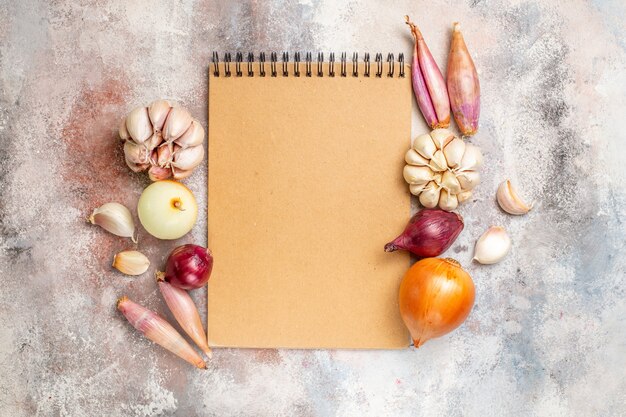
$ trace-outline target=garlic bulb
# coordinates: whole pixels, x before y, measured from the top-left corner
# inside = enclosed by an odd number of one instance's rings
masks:
[[[152,181],[162,180],[172,177],[179,179],[188,177],[193,171],[203,161],[205,152],[203,144],[205,133],[200,123],[184,108],[175,106],[167,100],[156,100],[146,107],[138,107],[132,110],[121,122],[119,129],[119,136],[124,142],[125,161],[132,171],[137,172],[148,170],[149,176]]]
[[[507,213],[515,215],[522,215],[528,213],[531,209],[533,204],[527,205],[517,194],[515,190],[512,186],[509,180],[506,180],[499,185],[496,195],[497,200],[501,208]]]
[[[508,253],[511,247],[511,241],[504,228],[497,226],[491,226],[478,240],[475,247],[474,257],[473,259],[482,264],[494,264],[502,260]]]
[[[412,148],[405,155],[406,165],[403,172],[404,179],[408,183],[411,194],[418,196],[421,204],[428,208],[439,207],[444,210],[450,211],[456,209],[458,204],[468,200],[472,195],[471,191],[480,181],[480,176],[477,170],[482,164],[482,155],[479,148],[473,145],[467,144],[460,139],[455,137],[451,131],[439,128],[415,138]]]

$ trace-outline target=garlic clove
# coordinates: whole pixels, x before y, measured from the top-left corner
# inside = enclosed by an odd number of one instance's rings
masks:
[[[458,205],[458,200],[456,196],[450,193],[445,189],[442,189],[440,195],[438,203],[439,207],[444,210],[449,211],[456,209]]]
[[[135,164],[144,164],[149,163],[149,153],[145,146],[141,145],[129,140],[124,143],[124,152],[126,161],[131,162]]]
[[[455,137],[451,142],[447,144],[443,150],[447,163],[450,168],[454,168],[458,167],[462,160],[465,150],[466,145],[464,141]]]
[[[153,133],[153,134],[148,140],[144,142],[144,146],[150,151],[151,151],[159,146],[163,141],[161,133]]]
[[[430,135],[433,141],[437,148],[437,149],[442,150],[448,143],[454,139],[454,134],[450,130],[442,128],[438,128],[430,132]]]
[[[469,199],[472,195],[472,191],[463,191],[457,194],[457,199],[459,203],[461,203]]]
[[[420,195],[419,200],[422,205],[427,208],[433,208],[437,206],[439,200],[441,189],[435,182],[431,181],[427,185]]]
[[[532,209],[532,205],[527,205],[517,194],[515,190],[512,186],[509,180],[506,180],[499,185],[496,195],[497,200],[501,208],[507,213],[515,215],[522,215],[527,213]]]
[[[152,165],[148,171],[149,177],[152,181],[157,181],[166,179],[171,177],[172,173],[172,170],[168,168],[160,167],[156,165]]]
[[[135,142],[140,144],[144,142],[152,136],[153,132],[152,126],[148,114],[148,109],[145,107],[137,107],[128,114],[126,118],[126,127],[130,136]]]
[[[163,126],[172,107],[171,103],[167,100],[160,99],[162,100],[157,100],[151,103],[148,108],[148,112],[153,128],[153,132],[162,132]]]
[[[142,164],[138,164],[128,160],[129,159],[125,159],[125,161],[128,167],[134,172],[140,172],[144,171],[150,167],[150,163]]]
[[[413,145],[413,149],[419,153],[423,157],[431,160],[433,156],[437,149],[432,139],[429,134],[424,134],[415,138]]]
[[[118,132],[119,132],[119,136],[122,141],[130,140],[130,136],[126,127],[126,118],[122,118],[120,124]]]
[[[178,168],[174,167],[172,168],[173,174],[173,178],[177,180],[179,180],[184,179],[188,177],[193,173],[193,169],[191,170],[182,170]]]
[[[480,174],[476,171],[465,171],[461,172],[458,172],[456,175],[461,187],[462,191],[467,191],[471,190],[480,183]]]
[[[442,172],[435,172],[433,176],[433,181],[438,185],[441,187],[442,178],[443,176]]]
[[[491,226],[478,240],[475,247],[474,257],[473,259],[482,264],[494,264],[502,260],[508,253],[511,247],[511,241],[504,228],[497,226]]]
[[[475,146],[470,144],[466,144],[464,154],[458,169],[462,171],[474,170],[482,165],[483,159],[482,154],[479,148]]]
[[[175,142],[183,148],[193,147],[199,145],[203,143],[205,133],[203,128],[197,120],[193,119],[190,126]]]
[[[403,172],[404,178],[408,184],[423,184],[427,183],[433,179],[433,172],[430,168],[426,167],[419,167],[411,165],[405,165]]]
[[[405,159],[406,163],[411,165],[418,166],[429,166],[429,160],[423,157],[419,154],[413,149],[409,149],[405,155]]]
[[[173,160],[171,165],[182,170],[190,170],[198,166],[202,161],[204,157],[204,149],[203,145],[199,145],[179,150],[173,154]]]
[[[425,188],[427,184],[425,183],[423,184],[410,184],[409,187],[410,193],[416,196],[419,196],[420,194]]]
[[[131,250],[129,251],[124,251],[120,252],[114,256],[112,266],[121,272],[127,275],[137,276],[146,272],[150,264],[148,258],[140,252]]]
[[[130,211],[124,205],[114,202],[109,202],[95,209],[89,218],[90,223],[98,225],[109,232],[118,236],[125,237],[130,237],[136,243],[134,222]]]
[[[173,107],[170,111],[163,127],[163,137],[168,142],[175,140],[181,136],[190,127],[192,120],[191,114],[184,108],[180,107]]]
[[[442,176],[441,182],[441,186],[445,189],[452,194],[458,194],[461,190],[461,185],[454,172],[450,171],[445,171]]]
[[[163,168],[169,168],[172,160],[172,150],[170,144],[166,143],[157,148],[157,154],[156,165]]]
[[[448,168],[445,157],[442,151],[438,150],[434,153],[433,157],[430,162],[430,166],[432,170],[437,172],[446,171]]]

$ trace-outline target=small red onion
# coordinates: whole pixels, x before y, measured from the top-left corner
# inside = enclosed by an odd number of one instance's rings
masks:
[[[176,287],[187,290],[196,289],[202,287],[209,280],[213,264],[213,258],[211,252],[207,249],[197,245],[187,244],[178,247],[173,250],[168,258],[165,272],[158,272],[157,275],[161,277],[166,281]]]
[[[438,209],[423,209],[412,217],[406,227],[402,234],[391,242],[385,245],[385,252],[392,252],[398,250],[406,250],[417,256],[425,258],[438,256],[450,247],[463,229],[464,225],[462,217],[459,214]]]

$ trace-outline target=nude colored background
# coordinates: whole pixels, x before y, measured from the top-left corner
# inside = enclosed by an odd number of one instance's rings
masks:
[[[0,352],[0,416],[14,416],[617,416],[626,414],[626,338],[625,185],[623,116],[626,103],[625,7],[622,1],[531,1],[511,0],[362,2],[325,0],[231,2],[227,1],[4,1],[0,1]],[[476,305],[465,325],[451,335],[430,342],[418,350],[378,352],[258,350],[219,350],[206,372],[198,372],[135,334],[114,308],[115,299],[124,293],[165,314],[151,278],[158,262],[142,278],[125,277],[110,268],[112,254],[131,244],[84,223],[92,208],[113,199],[133,207],[148,179],[127,170],[116,134],[118,118],[135,106],[163,96],[179,101],[206,124],[207,66],[212,50],[410,52],[412,44],[402,18],[407,13],[419,24],[436,59],[445,67],[451,22],[459,19],[482,81],[481,131],[473,141],[482,147],[486,162],[475,200],[460,208],[467,227],[447,254],[458,259],[474,277],[477,289]],[[470,263],[474,240],[491,224],[505,225],[515,243],[512,252],[501,264],[488,267]],[[510,217],[499,211],[493,199],[496,185],[508,176],[536,206],[527,217]],[[152,260],[162,259],[175,244],[161,243],[141,232],[141,247]],[[199,218],[206,218],[206,169],[187,181],[203,208]],[[206,243],[206,223],[202,220],[182,242]],[[426,130],[421,118],[414,114],[414,133]],[[204,303],[205,291],[195,291],[196,301]]]

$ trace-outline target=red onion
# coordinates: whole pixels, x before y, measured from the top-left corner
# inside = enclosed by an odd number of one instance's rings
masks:
[[[168,258],[165,272],[159,272],[156,274],[174,286],[183,289],[188,290],[200,288],[209,280],[213,264],[213,258],[211,252],[207,249],[197,245],[187,244],[178,247],[173,250]]]
[[[464,227],[463,219],[459,214],[438,209],[423,209],[412,217],[406,227],[402,234],[391,242],[385,245],[385,252],[392,252],[398,250],[407,250],[417,256],[422,257],[435,257],[439,255],[449,248],[456,239]]]

